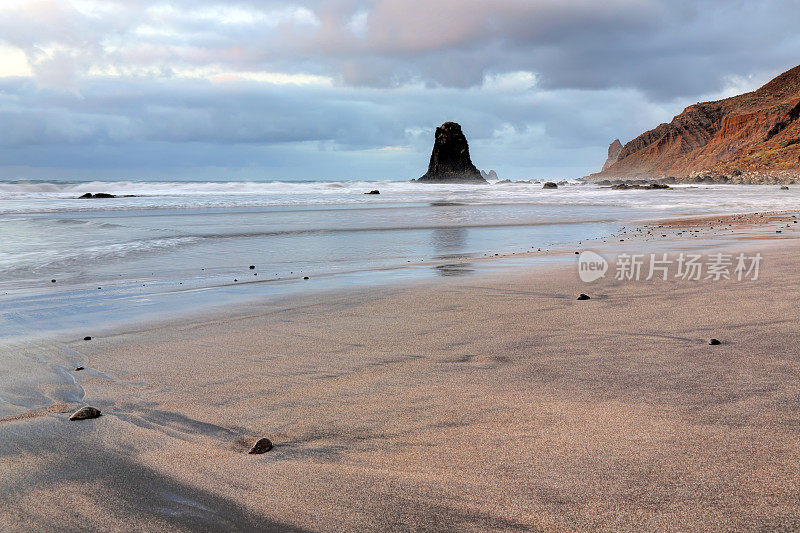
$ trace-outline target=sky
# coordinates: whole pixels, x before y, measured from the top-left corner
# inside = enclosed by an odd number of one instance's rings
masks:
[[[469,140],[472,159],[478,168],[496,170],[502,179],[572,179],[600,169],[612,139],[629,140],[678,114],[689,104],[750,91],[800,62],[797,4],[794,0],[324,0],[310,1],[114,0],[0,0],[0,179],[235,179],[412,179],[425,173],[436,126],[448,120],[459,122]]]

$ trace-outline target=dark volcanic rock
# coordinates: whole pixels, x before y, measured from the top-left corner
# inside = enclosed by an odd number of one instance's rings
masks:
[[[121,198],[136,197],[136,195],[118,195],[107,193],[96,193],[94,194],[90,193],[86,193],[78,197],[80,199],[102,199],[117,198]]]
[[[558,185],[554,182],[545,182],[543,186],[543,189],[557,189],[558,187]]]
[[[115,198],[118,196],[108,193],[94,193],[96,194],[89,193],[85,193],[78,198],[81,199],[90,199],[88,198],[94,199],[111,198]]]
[[[69,418],[69,420],[74,421],[78,420],[91,419],[101,416],[100,410],[90,406],[85,406],[80,409],[72,414]]]
[[[578,296],[577,300],[587,300],[591,299],[589,296],[583,293],[582,293]]]
[[[273,446],[271,441],[267,438],[260,438],[250,449],[247,454],[262,454],[267,452],[271,450]]]
[[[427,173],[418,179],[419,182],[453,182],[476,183],[487,183],[476,167],[471,162],[467,140],[463,133],[459,124],[452,122],[446,122],[436,129],[434,145]]]
[[[672,189],[669,185],[662,183],[656,183],[654,182],[647,185],[643,185],[638,183],[628,184],[630,183],[618,183],[611,186],[611,189],[618,190],[641,189],[661,190],[666,189]]]

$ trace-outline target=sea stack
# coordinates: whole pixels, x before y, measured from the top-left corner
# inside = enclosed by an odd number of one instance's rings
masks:
[[[623,147],[619,139],[615,139],[610,145],[608,149],[608,154],[607,159],[602,168],[602,171],[604,171],[618,160],[621,151]]]
[[[484,184],[486,181],[470,159],[468,144],[467,140],[463,133],[460,125],[454,122],[446,122],[436,129],[434,145],[427,173],[416,181],[432,183],[467,183]]]

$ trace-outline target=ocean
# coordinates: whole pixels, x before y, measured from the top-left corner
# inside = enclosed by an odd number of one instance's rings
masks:
[[[493,183],[485,186],[420,184],[388,181],[238,182],[53,182],[0,182],[0,339],[11,340],[60,334],[91,335],[117,325],[198,312],[235,303],[345,287],[365,287],[440,276],[467,275],[488,265],[531,264],[553,259],[518,256],[523,252],[582,243],[601,238],[638,221],[681,216],[800,208],[800,197],[795,190],[781,191],[775,186],[736,186],[714,185],[678,186],[671,190],[615,190],[573,181],[549,191],[536,182]],[[77,199],[86,192],[134,196],[108,199]],[[470,261],[497,254],[500,260],[476,263]],[[377,188],[380,195],[363,194]]]

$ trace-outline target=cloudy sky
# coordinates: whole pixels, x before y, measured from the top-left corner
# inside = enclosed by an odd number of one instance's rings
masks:
[[[672,117],[690,103],[748,91],[800,62],[797,5],[795,0],[286,0],[0,0],[0,178],[5,179],[193,179],[407,179],[425,173],[435,126],[449,119],[463,124],[476,165],[513,179],[580,176],[601,166],[609,142],[618,136],[624,142]]]

